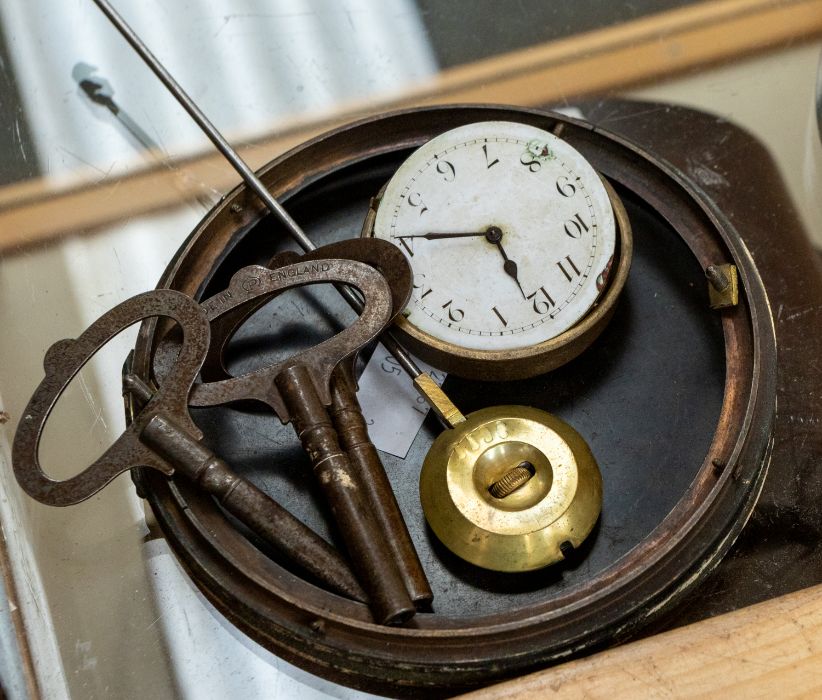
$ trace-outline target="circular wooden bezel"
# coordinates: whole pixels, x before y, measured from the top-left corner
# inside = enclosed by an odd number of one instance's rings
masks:
[[[761,491],[770,457],[776,398],[776,349],[773,317],[759,272],[741,236],[703,193],[669,165],[638,146],[591,125],[558,114],[515,107],[464,105],[413,109],[365,119],[312,139],[265,166],[259,175],[274,196],[285,200],[309,185],[351,166],[419,146],[437,133],[471,121],[517,118],[550,131],[559,126],[601,174],[642,200],[675,229],[703,268],[720,260],[733,261],[740,273],[740,304],[722,315],[726,373],[724,399],[712,441],[690,487],[651,533],[617,561],[583,582],[535,604],[498,613],[473,616],[439,614],[419,615],[403,627],[376,626],[364,605],[330,594],[278,565],[244,537],[215,502],[183,480],[169,480],[147,469],[135,477],[169,543],[198,587],[223,615],[262,645],[305,669],[347,685],[389,695],[447,694],[510,677],[628,635],[674,604],[713,569],[741,531]],[[238,239],[265,216],[265,208],[252,192],[241,186],[224,197],[204,218],[169,265],[159,284],[197,296]],[[152,354],[161,336],[154,321],[141,327],[134,358],[134,372],[149,378]]]

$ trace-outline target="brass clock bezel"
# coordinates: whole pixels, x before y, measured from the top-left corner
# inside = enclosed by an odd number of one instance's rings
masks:
[[[600,175],[613,209],[617,233],[615,253],[617,264],[603,293],[581,320],[567,330],[548,340],[521,348],[502,350],[475,350],[444,341],[420,329],[403,316],[398,317],[394,326],[398,338],[418,357],[438,368],[461,377],[469,379],[502,381],[529,378],[556,369],[575,358],[591,345],[604,329],[613,314],[629,273],[633,251],[633,240],[630,222],[620,198],[607,180]],[[372,237],[377,213],[385,187],[372,201],[363,226],[362,237]]]

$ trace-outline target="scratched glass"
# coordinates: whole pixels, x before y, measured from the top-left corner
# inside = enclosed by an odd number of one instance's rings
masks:
[[[235,633],[196,593],[161,539],[144,524],[143,505],[124,476],[88,504],[70,509],[47,509],[25,498],[10,477],[9,445],[25,402],[42,376],[42,354],[56,339],[76,336],[100,314],[131,295],[152,288],[190,230],[220,197],[240,181],[90,1],[4,0],[0,4],[0,484],[0,515],[15,583],[14,604],[20,609],[41,692],[48,697],[264,696],[272,687],[303,697],[359,696],[289,666]],[[433,103],[482,102],[558,108],[582,118],[614,97],[648,100],[647,119],[672,104],[687,105],[732,121],[753,133],[770,150],[806,228],[822,244],[822,199],[819,194],[822,154],[815,102],[822,18],[808,3],[649,1],[549,3],[535,0],[501,3],[490,0],[207,0],[171,3],[158,0],[118,0],[116,7],[254,168],[329,127],[386,110]],[[119,366],[134,338],[125,334],[84,375],[87,389],[66,397],[63,426],[49,435],[45,450],[57,460],[70,450],[76,463],[100,453],[123,429]],[[26,655],[0,613],[0,638],[17,651],[0,657],[0,683],[12,698],[25,683]],[[708,151],[693,154],[688,175],[706,189],[733,187]],[[313,323],[324,323],[322,312],[306,301],[302,309]]]

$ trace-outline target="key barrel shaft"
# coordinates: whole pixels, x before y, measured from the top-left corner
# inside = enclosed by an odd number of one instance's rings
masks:
[[[356,475],[356,481],[363,491],[368,505],[379,525],[381,533],[404,580],[407,591],[414,602],[421,607],[429,606],[433,599],[433,594],[376,448],[370,440],[365,420],[353,387],[339,366],[333,373],[331,382],[332,404],[330,411],[340,441],[347,454]]]
[[[167,459],[178,470],[217,498],[223,507],[258,535],[277,548],[280,552],[338,593],[362,602],[366,599],[365,593],[345,561],[333,547],[255,486],[232,471],[228,465],[178,427],[170,418],[156,414],[146,425],[140,436],[141,441]]]
[[[355,572],[367,594],[374,619],[381,624],[397,624],[409,619],[415,614],[415,608],[380,527],[372,512],[359,479],[340,443],[328,412],[317,394],[307,368],[302,365],[295,365],[285,369],[276,376],[275,383],[289,410],[294,427],[312,463],[314,471],[345,544]]]

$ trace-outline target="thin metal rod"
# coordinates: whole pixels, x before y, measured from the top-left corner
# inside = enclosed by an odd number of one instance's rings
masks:
[[[253,172],[168,71],[107,0],[94,0],[95,3],[202,130],[248,185],[261,198],[272,213],[288,228],[290,233],[305,251],[314,250],[316,247],[287,212],[267,190]]]
[[[386,330],[380,335],[380,340],[389,353],[394,356],[398,363],[413,380],[422,375],[422,371],[408,352],[400,343],[390,330]]]
[[[223,136],[140,38],[117,12],[107,0],[92,0],[159,79],[246,183],[260,198],[269,210],[286,228],[297,244],[306,252],[315,250],[316,246],[292,217],[271,194],[252,170]],[[405,349],[390,332],[386,330],[381,337],[383,344],[413,380],[423,373]],[[339,287],[340,291],[348,303],[359,313],[364,305],[358,295],[350,287]]]

